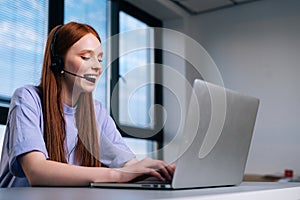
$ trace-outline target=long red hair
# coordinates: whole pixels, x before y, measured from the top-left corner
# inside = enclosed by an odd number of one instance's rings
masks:
[[[50,159],[56,161],[66,163],[67,161],[65,154],[65,141],[66,135],[64,113],[61,90],[62,88],[62,76],[53,72],[51,69],[51,44],[53,39],[53,35],[59,27],[61,29],[56,33],[56,38],[54,46],[55,54],[64,57],[71,46],[88,33],[92,33],[101,42],[99,35],[90,25],[71,22],[60,27],[59,26],[55,27],[50,33],[47,40],[44,57],[41,81],[39,86],[42,92],[41,96],[44,124],[44,138],[46,146]],[[76,159],[82,166],[87,166],[100,167],[100,153],[98,139],[98,135],[95,117],[93,97],[91,93],[82,93],[77,101],[76,116],[76,123],[78,131],[78,141],[76,147]]]

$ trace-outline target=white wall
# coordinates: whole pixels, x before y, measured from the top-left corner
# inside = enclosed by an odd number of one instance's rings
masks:
[[[186,86],[182,80],[171,75],[170,74],[169,69],[174,69],[177,73],[182,75],[182,77],[185,77],[185,61],[179,56],[184,56],[185,52],[185,45],[183,40],[177,40],[176,32],[172,33],[167,31],[167,33],[164,32],[163,39],[163,49],[166,49],[166,45],[167,46],[173,45],[169,49],[173,49],[173,52],[169,52],[163,51],[163,63],[165,67],[163,69],[163,102],[166,115],[165,118],[166,122],[164,128],[164,147],[169,144],[168,148],[164,148],[163,153],[163,158],[168,162],[173,162],[174,152],[178,144],[171,145],[173,140],[175,136],[182,127],[182,122],[185,116],[186,100]],[[170,20],[166,21],[164,27],[168,27],[171,31],[175,29],[180,32],[184,32],[183,25],[184,27],[183,20],[180,19]],[[180,52],[182,53],[175,53]]]
[[[260,98],[261,102],[254,134],[246,168],[246,173],[265,174],[282,174],[285,169],[293,169],[296,175],[300,176],[300,88],[299,90],[300,80],[300,0],[262,0],[196,16],[190,16],[179,8],[163,0],[155,0],[161,3],[161,8],[157,9],[158,5],[145,7],[141,3],[140,8],[162,19],[165,27],[183,33],[199,42],[208,52],[219,68],[226,87]],[[176,101],[176,95],[165,89],[164,94],[164,105],[168,115],[168,119],[165,128],[165,141],[167,145],[172,139],[178,128],[181,112],[178,101]],[[196,66],[191,66],[181,58],[166,54],[163,59],[165,64],[172,67],[187,78],[191,83],[196,76],[194,72],[198,70]],[[175,39],[173,44],[185,54],[182,56],[189,56],[196,53],[187,43]],[[163,76],[165,82],[171,82],[172,78],[166,72]],[[160,16],[166,9],[169,13],[173,10],[176,15]],[[182,82],[176,82],[180,90],[186,90]],[[167,160],[175,152],[169,151],[164,154]],[[188,91],[181,91],[178,96],[188,96]]]
[[[232,89],[260,98],[261,102],[254,135],[246,168],[246,173],[270,174],[282,173],[286,169],[293,169],[296,174],[300,175],[300,63],[300,0],[263,0],[257,2],[246,4],[201,15],[190,17],[190,22],[191,26],[187,34],[202,44],[212,57],[221,71],[225,86]]]

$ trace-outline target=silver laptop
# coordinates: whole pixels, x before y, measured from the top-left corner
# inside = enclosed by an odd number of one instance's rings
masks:
[[[177,138],[181,143],[177,150],[176,167],[172,182],[168,183],[161,183],[158,181],[153,182],[149,181],[143,181],[132,183],[91,183],[92,187],[132,188],[175,189],[199,188],[206,187],[229,186],[239,185],[242,181],[252,136],[256,119],[259,103],[258,99],[197,79],[194,83],[184,127],[182,133]]]

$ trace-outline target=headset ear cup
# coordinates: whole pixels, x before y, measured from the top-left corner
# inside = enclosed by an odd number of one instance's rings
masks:
[[[60,72],[63,71],[64,66],[64,62],[62,58],[60,56],[54,55],[56,56],[52,56],[51,59],[51,70],[56,74],[62,73]]]

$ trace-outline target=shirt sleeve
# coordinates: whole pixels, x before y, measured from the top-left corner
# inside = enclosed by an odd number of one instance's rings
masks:
[[[9,167],[11,172],[14,176],[23,177],[25,176],[19,162],[18,161],[17,157],[23,154],[36,150],[44,153],[46,158],[48,158],[48,155],[43,137],[43,132],[42,111],[36,91],[32,91],[27,88],[19,88],[13,95],[9,114],[8,119],[8,125],[9,143],[8,141]]]
[[[123,167],[125,163],[129,161],[134,158],[135,158],[135,155],[129,148],[125,143],[121,135],[117,129],[115,123],[108,113],[103,107],[100,103],[97,106],[96,110],[98,110],[97,115],[98,126],[100,134],[99,141],[100,139],[100,158],[101,162],[111,168],[118,167]]]

